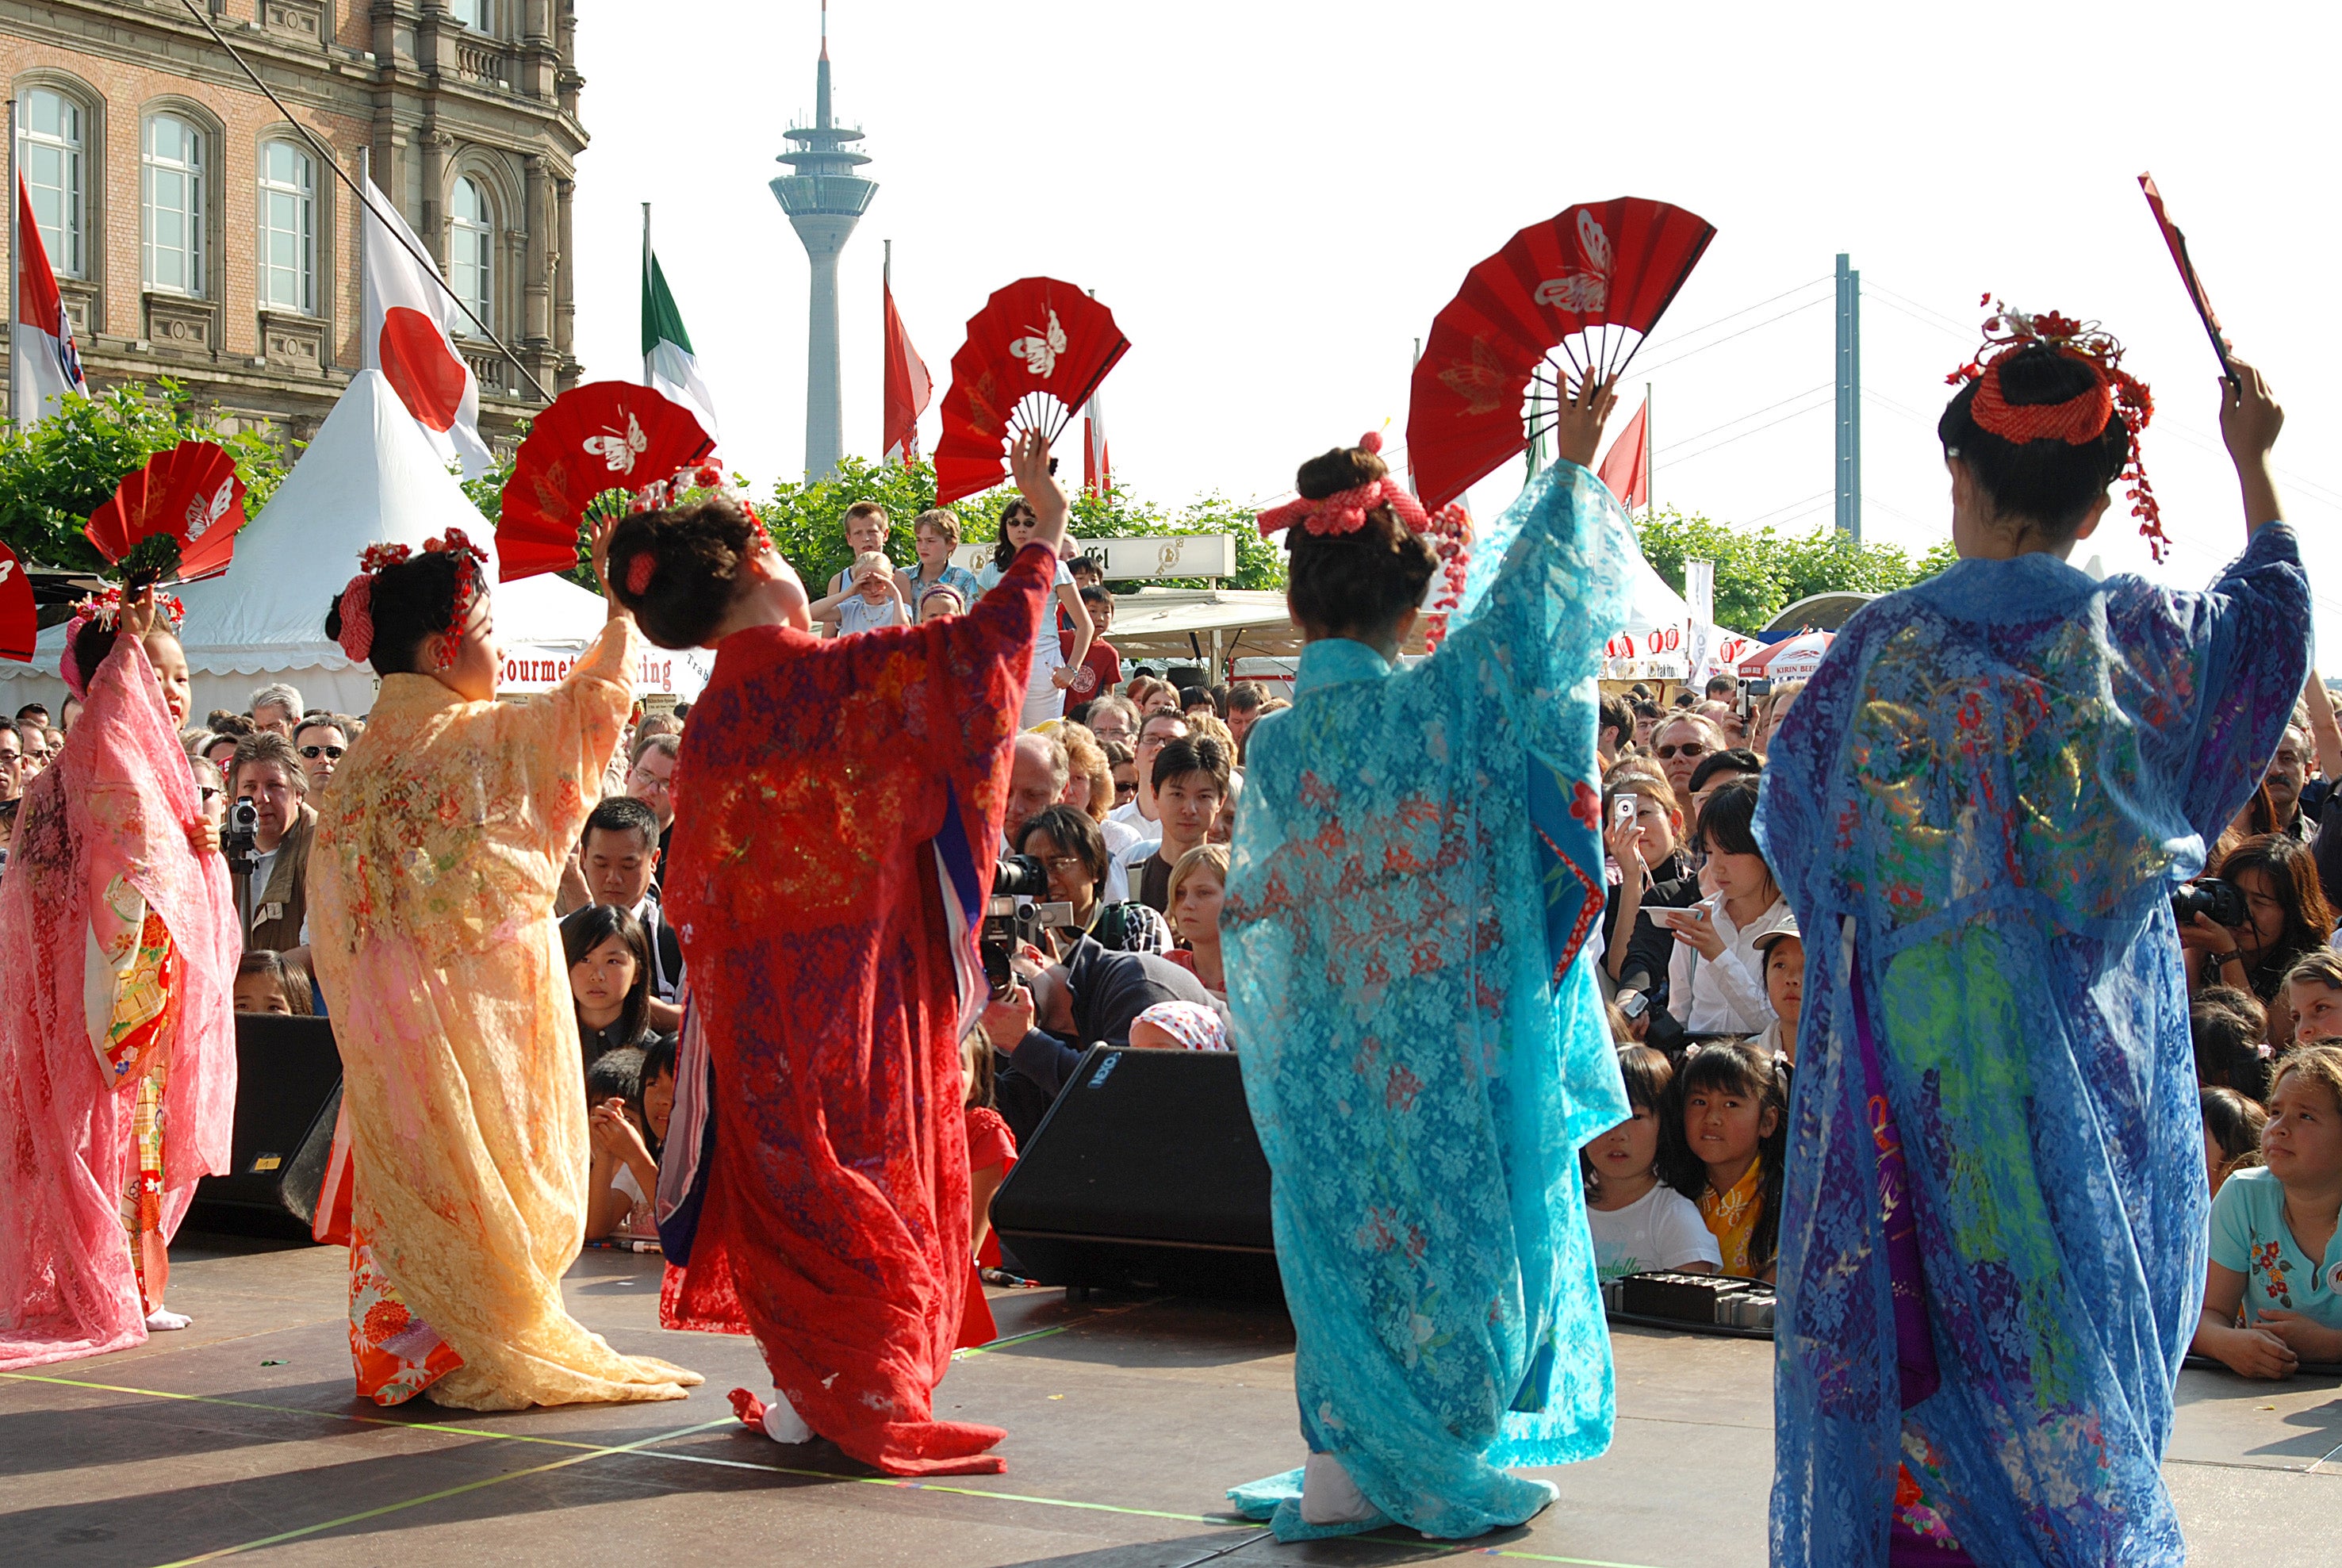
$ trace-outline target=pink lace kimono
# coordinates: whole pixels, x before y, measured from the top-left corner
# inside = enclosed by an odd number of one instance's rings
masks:
[[[125,636],[89,681],[85,707],[66,747],[26,791],[0,897],[0,957],[13,1004],[0,1014],[0,1151],[16,1212],[0,1233],[0,1369],[115,1351],[145,1339],[146,1312],[162,1300],[167,1243],[185,1213],[199,1176],[229,1170],[235,1076],[232,984],[241,944],[224,860],[192,848],[188,826],[201,821],[193,777],[142,644]]]

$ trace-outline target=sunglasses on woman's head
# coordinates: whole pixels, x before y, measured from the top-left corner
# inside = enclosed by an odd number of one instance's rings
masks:
[[[345,747],[314,744],[299,747],[299,754],[305,759],[314,760],[323,756],[337,761],[345,754]]]

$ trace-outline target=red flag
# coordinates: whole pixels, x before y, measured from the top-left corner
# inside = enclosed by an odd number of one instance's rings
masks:
[[[10,328],[9,339],[16,370],[11,380],[11,418],[26,427],[54,411],[56,398],[67,392],[88,394],[71,326],[45,249],[24,175],[18,175],[18,283],[17,315]]]
[[[1650,454],[1647,439],[1647,399],[1613,443],[1597,471],[1599,478],[1629,513],[1649,503]]]
[[[1084,409],[1084,491],[1093,496],[1103,496],[1112,486],[1113,482],[1108,445],[1100,396],[1094,392]]]
[[[891,279],[881,281],[884,309],[884,377],[881,450],[887,460],[907,464],[917,457],[917,422],[932,399],[932,383],[927,368],[909,341],[891,294]]]

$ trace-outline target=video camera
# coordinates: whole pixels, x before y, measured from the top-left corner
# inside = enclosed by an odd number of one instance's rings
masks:
[[[1015,983],[1010,959],[1021,945],[1036,944],[1046,928],[1071,928],[1076,922],[1071,904],[1045,902],[1048,893],[1047,871],[1037,858],[1020,854],[1004,854],[998,859],[980,938],[980,949],[987,979],[996,997],[1007,997]]]
[[[248,874],[257,867],[259,857],[256,844],[258,815],[255,804],[248,795],[234,801],[221,834],[221,847],[233,874]]]

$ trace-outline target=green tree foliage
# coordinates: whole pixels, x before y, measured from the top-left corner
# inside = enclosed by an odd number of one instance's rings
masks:
[[[263,508],[290,466],[268,437],[255,430],[229,434],[193,418],[190,394],[166,378],[153,389],[133,382],[94,398],[66,394],[55,414],[31,425],[0,427],[0,537],[27,564],[100,574],[107,565],[82,534],[89,514],[110,498],[122,479],[156,454],[189,439],[215,441],[229,453],[246,488],[245,504],[247,519]]]
[[[1661,578],[1678,593],[1684,591],[1686,561],[1705,558],[1715,564],[1714,609],[1717,624],[1744,631],[1759,630],[1787,605],[1812,594],[1829,592],[1887,593],[1915,584],[1941,572],[1957,559],[1953,546],[1946,540],[1915,559],[1897,545],[1877,543],[1856,544],[1827,524],[1803,536],[1784,536],[1769,525],[1754,531],[1738,529],[1668,507],[1635,524],[1643,554]]]

